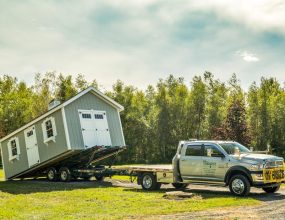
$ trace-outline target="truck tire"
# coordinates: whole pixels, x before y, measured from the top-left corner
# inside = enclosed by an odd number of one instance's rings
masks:
[[[184,189],[188,187],[189,185],[190,184],[182,183],[172,183],[173,187],[176,189]]]
[[[280,188],[280,185],[273,187],[267,187],[261,188],[267,193],[273,193],[277,192]]]
[[[60,180],[63,182],[69,182],[71,180],[72,176],[70,170],[66,167],[62,167],[61,169],[60,167],[59,174]]]
[[[160,189],[161,185],[161,183],[158,183],[156,177],[156,176],[151,173],[143,173],[141,177],[141,184],[143,189],[146,190],[156,190]]]
[[[249,194],[250,190],[250,183],[248,179],[243,175],[235,175],[230,179],[229,186],[230,191],[233,195],[240,196],[247,196]]]
[[[48,169],[47,172],[47,178],[49,181],[53,181],[53,182],[58,180],[58,175],[57,170],[53,167],[52,167]]]

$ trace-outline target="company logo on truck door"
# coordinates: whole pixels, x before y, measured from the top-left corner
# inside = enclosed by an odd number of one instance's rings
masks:
[[[203,160],[203,170],[205,175],[208,176],[214,176],[214,175],[216,171],[216,162],[212,162],[205,160]]]

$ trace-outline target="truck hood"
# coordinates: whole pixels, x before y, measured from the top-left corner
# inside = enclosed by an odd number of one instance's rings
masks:
[[[278,157],[273,155],[262,154],[248,153],[246,154],[241,154],[240,156],[241,160],[248,161],[256,161],[260,162],[267,161],[284,160],[283,159],[282,157]],[[238,155],[231,155],[235,158],[238,159]]]

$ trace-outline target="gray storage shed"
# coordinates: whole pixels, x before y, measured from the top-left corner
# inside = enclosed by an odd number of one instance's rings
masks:
[[[57,160],[62,157],[66,157],[74,151],[83,150],[96,146],[125,146],[125,142],[119,112],[125,108],[93,87],[90,87],[63,103],[54,106],[49,111],[8,135],[0,140],[0,144],[5,175],[5,180],[19,177],[25,173],[38,168],[52,160]]]

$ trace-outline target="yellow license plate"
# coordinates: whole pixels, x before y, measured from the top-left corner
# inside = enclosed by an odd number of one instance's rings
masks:
[[[285,180],[284,169],[285,168],[274,168],[272,169],[267,169],[263,170],[263,174],[264,182],[280,182]]]

